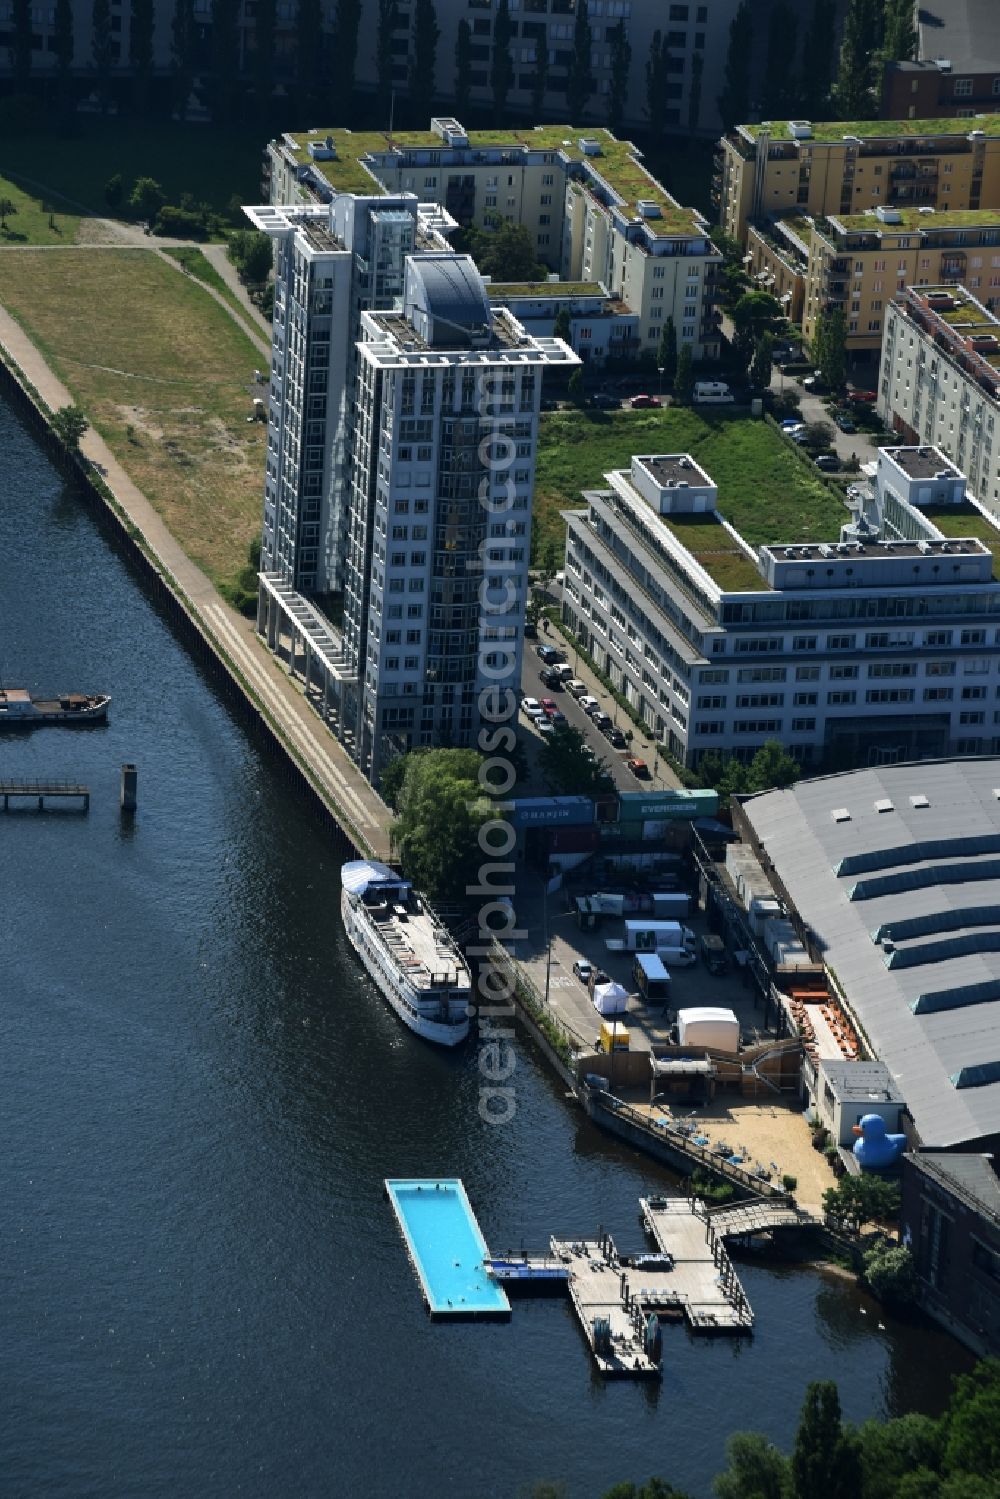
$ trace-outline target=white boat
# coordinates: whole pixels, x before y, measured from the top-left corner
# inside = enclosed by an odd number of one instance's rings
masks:
[[[358,860],[343,864],[341,907],[345,931],[365,967],[398,1017],[415,1033],[440,1045],[453,1046],[464,1040],[469,1032],[469,1008],[472,996],[470,971],[448,931],[408,881],[378,861]]]

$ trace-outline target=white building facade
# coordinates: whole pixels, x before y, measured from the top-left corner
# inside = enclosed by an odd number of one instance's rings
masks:
[[[961,285],[939,287],[910,287],[890,304],[885,322],[878,387],[878,410],[887,426],[893,427],[907,441],[934,444],[967,474],[969,494],[990,510],[1000,514],[1000,320]]]
[[[881,763],[939,755],[993,752],[1000,741],[1000,585],[993,576],[994,553],[978,532],[992,533],[1000,552],[1000,533],[966,496],[964,478],[942,454],[928,448],[881,449],[873,487],[839,523],[833,511],[830,542],[796,542],[750,547],[726,513],[726,500],[689,455],[635,456],[630,469],[607,474],[608,491],[585,493],[586,510],[569,512],[563,618],[569,629],[657,737],[684,763],[692,766],[709,750],[747,760],[768,740],[779,739],[804,766]]]

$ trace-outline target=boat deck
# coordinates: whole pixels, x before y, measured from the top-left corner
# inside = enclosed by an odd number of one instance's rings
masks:
[[[395,959],[415,987],[428,989],[451,988],[460,992],[472,990],[469,971],[447,932],[425,908],[417,912],[410,908],[385,903],[379,906],[365,905],[364,909],[374,928],[380,935]]]

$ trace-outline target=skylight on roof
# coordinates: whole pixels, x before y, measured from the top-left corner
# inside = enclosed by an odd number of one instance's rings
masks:
[[[1000,1082],[1000,1061],[994,1061],[962,1067],[957,1073],[951,1075],[950,1080],[956,1089],[984,1086],[995,1083]]]
[[[841,823],[851,820],[851,815],[849,809],[845,808],[839,808],[831,810],[831,819],[836,823]]]
[[[915,809],[920,809],[929,807],[930,803],[926,795],[922,794],[923,793],[909,796],[910,805]]]
[[[881,798],[874,801],[874,808],[876,812],[881,814],[894,811],[894,805],[890,798]]]

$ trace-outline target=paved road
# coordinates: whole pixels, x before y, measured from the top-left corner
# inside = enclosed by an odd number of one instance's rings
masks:
[[[571,725],[582,732],[599,757],[607,761],[617,789],[633,791],[652,784],[661,789],[677,788],[680,782],[663,760],[656,760],[654,743],[649,736],[640,732],[617,704],[608,690],[598,682],[561,635],[553,629],[547,634],[541,632],[539,641],[526,641],[522,679],[522,689],[526,695],[538,698],[552,697]],[[566,691],[553,691],[542,683],[539,672],[544,668],[535,650],[538,643],[550,643],[564,651],[577,677],[587,683],[589,693],[600,701],[603,709],[624,731],[633,731],[633,741],[629,751],[616,751],[588,718],[572,695]],[[651,779],[638,780],[625,766],[626,754],[634,754],[646,760],[651,772]],[[519,721],[529,741],[542,742],[542,737],[519,713]]]

